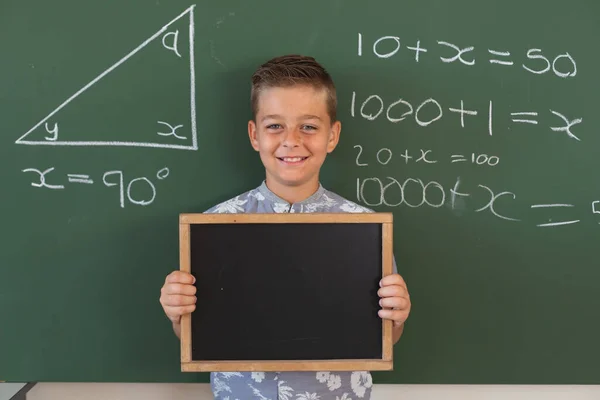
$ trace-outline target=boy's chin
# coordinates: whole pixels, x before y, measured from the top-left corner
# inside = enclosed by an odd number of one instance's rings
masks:
[[[304,177],[303,177],[278,176],[280,177],[275,178],[279,184],[280,184],[287,187],[297,187],[302,186],[310,182],[312,180],[311,179]]]

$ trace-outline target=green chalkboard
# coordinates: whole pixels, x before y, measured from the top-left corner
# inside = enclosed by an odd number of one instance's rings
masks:
[[[330,70],[338,87],[341,144],[326,162],[322,176],[324,186],[373,209],[394,212],[394,248],[399,268],[411,290],[413,311],[402,340],[395,348],[395,371],[375,374],[375,383],[540,384],[600,384],[600,263],[597,259],[600,216],[598,105],[600,57],[595,49],[600,32],[600,3],[587,0],[489,1],[464,0],[344,1],[144,1],[4,0],[0,5],[0,154],[2,221],[0,232],[0,380],[33,381],[207,382],[208,375],[179,373],[179,347],[158,301],[164,277],[178,266],[178,214],[199,211],[259,184],[265,172],[247,140],[250,76],[259,64],[274,56],[292,53],[312,54]]]

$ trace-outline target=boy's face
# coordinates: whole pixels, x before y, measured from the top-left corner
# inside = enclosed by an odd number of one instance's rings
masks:
[[[332,124],[327,111],[326,91],[303,85],[299,86],[270,88],[262,91],[258,100],[258,110],[255,121],[248,121],[248,131],[252,146],[259,153],[266,170],[267,182],[273,185],[289,187],[294,186],[318,185],[319,172],[327,154],[333,151],[338,143],[341,126],[338,120]]]

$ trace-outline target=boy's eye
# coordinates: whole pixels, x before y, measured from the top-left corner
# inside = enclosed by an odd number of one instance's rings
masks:
[[[303,128],[304,130],[308,130],[310,131],[318,129],[314,126],[310,125],[304,125]]]
[[[281,129],[281,125],[279,124],[271,124],[267,126],[267,129]]]

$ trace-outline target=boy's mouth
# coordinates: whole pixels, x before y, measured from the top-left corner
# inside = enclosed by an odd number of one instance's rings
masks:
[[[277,157],[277,159],[287,164],[299,164],[306,160],[309,157]]]

